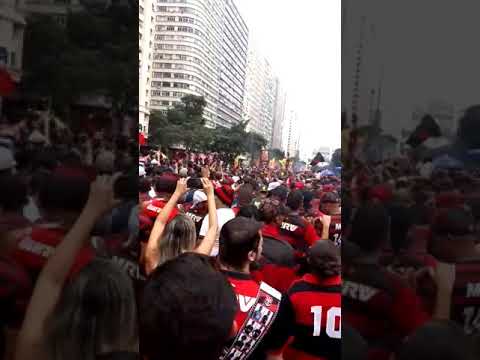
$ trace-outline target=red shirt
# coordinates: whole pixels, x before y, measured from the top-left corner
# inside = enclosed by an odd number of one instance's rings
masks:
[[[285,238],[295,249],[300,251],[304,251],[316,241],[319,239],[314,227],[302,217],[296,214],[292,214],[287,217],[280,227],[280,232]]]
[[[14,259],[35,277],[38,275],[49,258],[66,235],[68,230],[63,228],[56,224],[44,224],[35,226],[17,242],[17,247],[14,253]],[[85,246],[78,254],[71,270],[71,274],[75,274],[95,257],[95,251],[89,246]]]
[[[354,264],[345,269],[342,291],[342,309],[348,323],[352,325],[369,344],[370,354],[369,359],[383,359],[388,360],[393,349],[400,344],[403,338],[428,321],[430,317],[424,309],[419,298],[411,288],[398,276],[384,269],[376,264]]]
[[[239,330],[242,326],[251,308],[254,304],[260,288],[260,285],[254,280],[250,274],[228,271],[222,271],[228,278],[231,284],[236,295],[239,307],[235,320]]]
[[[160,198],[156,198],[151,200],[144,203],[142,207],[141,214],[141,215],[146,216],[151,219],[156,219],[156,218],[161,211],[165,206],[167,202],[167,200]],[[174,208],[172,212],[170,213],[168,222],[169,221],[173,220],[179,213],[178,209]]]
[[[341,245],[341,239],[342,231],[341,224],[342,226],[341,218],[341,214],[331,215],[331,222],[329,228],[329,239],[339,246]],[[318,236],[321,237],[323,232],[323,225],[320,219],[316,218],[314,222],[314,225]],[[319,217],[323,216],[324,214],[320,212]]]
[[[469,335],[476,335],[480,334],[480,260],[475,262],[460,264],[456,264],[456,274],[452,298],[452,306],[451,315],[452,319],[463,327],[466,334]]]
[[[283,348],[289,338],[288,346],[283,351],[283,359],[288,360],[318,360],[341,359],[341,277],[337,276],[326,279],[319,279],[311,274],[307,274],[294,283],[282,299],[280,311],[267,339],[267,348],[279,349]]]

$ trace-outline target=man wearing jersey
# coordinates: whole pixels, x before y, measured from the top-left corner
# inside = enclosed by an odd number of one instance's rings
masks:
[[[280,231],[287,241],[298,251],[303,252],[319,238],[312,224],[307,221],[304,217],[300,215],[300,211],[303,205],[303,193],[299,190],[294,190],[287,196],[287,206],[290,210],[290,212],[285,218],[280,227]]]
[[[419,297],[415,294],[414,289],[408,286],[401,277],[383,268],[379,263],[379,258],[387,237],[388,225],[388,215],[382,204],[372,203],[360,207],[354,217],[348,239],[342,245],[343,276],[342,293],[342,309],[347,321],[354,327],[367,342],[369,346],[369,359],[387,360],[392,352],[400,345],[403,339],[431,318],[422,305]],[[449,317],[451,287],[453,286],[452,274],[454,270],[452,266],[438,262],[434,280],[437,288],[436,302],[432,317],[439,319],[445,319]]]
[[[474,226],[474,219],[470,212],[460,208],[454,209],[443,209],[436,216],[432,228],[432,241],[430,247],[430,251],[436,258],[456,264],[456,274],[452,297],[451,318],[456,322],[463,327],[464,331],[467,335],[476,335],[480,334],[480,250],[477,244],[477,234],[473,232]]]
[[[259,289],[259,285],[252,277],[250,273],[250,264],[260,258],[262,251],[262,245],[263,239],[261,233],[261,223],[249,218],[241,217],[236,217],[223,225],[220,235],[220,245],[218,258],[221,270],[228,278],[234,289],[237,296],[239,307],[236,318],[238,329],[242,326],[252,305],[254,304]]]
[[[261,223],[250,218],[238,217],[224,224],[220,234],[220,244],[218,260],[221,271],[226,275],[233,288],[237,298],[238,304],[238,310],[235,319],[237,329],[241,329],[245,322],[252,307],[255,303],[261,285],[253,279],[250,270],[251,264],[259,259],[262,253],[262,244],[263,240],[261,232]],[[265,359],[264,351],[261,342],[247,359],[252,360],[260,360]]]
[[[69,230],[78,217],[82,209],[88,198],[90,183],[88,177],[74,177],[63,175],[54,175],[41,187],[39,195],[39,204],[43,215],[44,221],[31,227],[25,231],[23,236],[18,239],[17,245],[13,256],[15,260],[25,268],[35,280],[50,256]],[[94,257],[94,249],[87,244],[78,254],[76,261],[72,270],[74,272],[87,263]]]
[[[282,300],[279,313],[270,333],[266,338],[266,346],[274,350],[270,350],[269,360],[279,359],[279,354],[283,353],[283,360],[341,360],[341,260],[339,248],[330,242],[316,242],[308,251],[308,264],[311,271],[294,283]]]
[[[336,246],[341,246],[341,237],[342,233],[341,226],[341,200],[339,196],[336,192],[328,192],[321,198],[320,209],[320,214],[314,221],[315,228],[317,232],[317,235],[324,239],[329,239],[334,242]],[[329,226],[327,226],[329,222]]]
[[[152,199],[143,203],[141,207],[140,214],[149,218],[154,221],[160,212],[166,204],[175,190],[177,180],[176,176],[172,175],[161,175],[156,181],[154,185],[155,194],[156,196]],[[178,214],[178,210],[176,208],[171,214],[171,218],[174,218]]]

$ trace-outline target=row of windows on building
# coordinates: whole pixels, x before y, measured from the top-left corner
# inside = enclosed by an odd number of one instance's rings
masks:
[[[191,87],[191,85],[184,83],[180,83],[172,82],[174,83],[169,82],[153,81],[151,83],[152,88],[153,87],[158,87],[156,88],[163,87],[170,87],[177,88],[190,89]]]
[[[187,3],[187,0],[157,0],[157,3]]]
[[[182,22],[195,24],[195,19],[190,17],[184,17],[180,16],[176,17],[177,16],[163,16],[157,15],[155,19],[156,19],[157,22]]]
[[[213,55],[211,50],[213,47],[213,43],[208,46],[208,43],[203,40],[190,36],[178,35],[164,35],[156,34],[154,38],[157,41],[171,41],[186,42],[197,45],[202,49],[209,55]],[[217,50],[220,51],[219,45],[218,44],[220,43],[217,43]],[[196,49],[192,47],[191,47],[190,49]],[[171,44],[164,44],[167,45],[173,45]],[[170,48],[164,48],[168,50]],[[176,46],[180,46],[182,45],[178,45]]]
[[[212,80],[213,80],[210,74],[209,74],[201,69],[200,67],[183,64],[164,63],[154,62],[153,63],[153,69],[160,69],[185,70],[195,72],[200,75],[207,79]]]

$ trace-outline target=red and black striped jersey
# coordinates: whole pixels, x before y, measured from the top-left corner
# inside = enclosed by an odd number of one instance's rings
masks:
[[[237,313],[235,320],[237,324],[238,328],[241,328],[251,308],[254,304],[258,293],[260,288],[260,285],[253,278],[250,274],[243,273],[230,271],[222,271],[227,277],[232,286],[237,298],[238,304],[239,305]]]
[[[302,216],[291,214],[285,218],[280,227],[280,232],[283,238],[287,240],[294,248],[295,250],[304,251],[316,241],[319,237],[316,232],[312,224],[305,220]]]
[[[342,228],[341,214],[331,215],[331,222],[329,228],[329,239],[334,242],[337,246],[341,246]],[[314,225],[318,236],[321,237],[323,232],[323,224],[318,216],[314,221]],[[320,214],[320,217],[324,215]]]
[[[270,333],[266,338],[266,347],[274,353],[283,351],[283,359],[288,360],[336,360],[341,358],[341,276],[324,279],[319,279],[313,275],[307,274],[299,280],[293,283],[286,296],[283,297],[279,313],[273,325]]]
[[[344,277],[342,287],[342,307],[346,321],[354,327],[367,342],[369,346],[370,359],[388,359],[393,349],[400,344],[404,337],[410,334],[421,325],[428,321],[430,317],[424,309],[420,299],[401,277],[376,264],[349,264],[348,268],[344,269]]]
[[[476,262],[460,264],[456,264],[456,274],[452,297],[451,312],[452,321],[453,320],[463,326],[464,330],[467,335],[476,335],[480,334],[480,259]]]

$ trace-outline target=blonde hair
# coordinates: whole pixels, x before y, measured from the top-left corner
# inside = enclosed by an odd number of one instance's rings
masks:
[[[158,240],[159,256],[159,260],[158,265],[160,265],[167,261],[176,257],[185,252],[194,250],[197,242],[195,225],[192,219],[185,215],[177,215],[166,227],[163,236]]]

